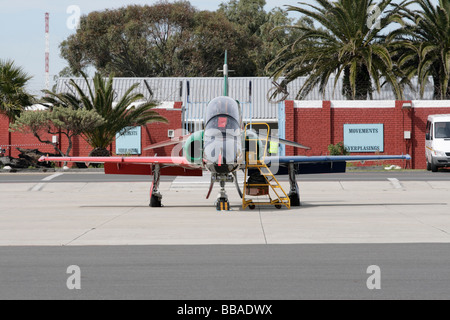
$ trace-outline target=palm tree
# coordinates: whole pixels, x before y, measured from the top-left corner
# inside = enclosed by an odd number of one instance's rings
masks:
[[[378,92],[385,81],[390,84],[397,98],[401,99],[403,94],[393,70],[393,64],[390,53],[384,40],[383,32],[395,19],[398,8],[388,11],[392,0],[384,0],[377,4],[374,0],[315,0],[316,4],[300,3],[301,7],[293,6],[288,6],[288,11],[298,12],[313,20],[318,27],[309,25],[291,26],[300,30],[304,33],[293,43],[284,47],[267,67],[269,69],[280,61],[286,61],[272,73],[272,77],[276,78],[285,77],[287,84],[299,77],[307,76],[307,80],[298,92],[297,99],[303,99],[314,87],[318,86],[323,95],[327,84],[333,76],[335,89],[340,76],[343,76],[343,94],[349,99],[366,99],[371,95],[374,86]],[[379,16],[378,20],[374,19]]]
[[[91,85],[85,74],[82,74],[88,89],[87,95],[72,79],[69,84],[74,87],[79,97],[69,93],[61,93],[59,94],[48,91],[44,91],[48,96],[43,100],[48,103],[70,106],[74,108],[85,108],[88,110],[94,110],[106,121],[101,125],[84,132],[87,142],[95,149],[91,152],[90,156],[110,155],[107,148],[114,140],[118,132],[123,132],[124,129],[131,126],[139,126],[154,122],[163,122],[167,124],[168,120],[152,109],[157,105],[153,102],[142,102],[144,98],[143,94],[133,92],[139,84],[137,83],[128,88],[119,101],[114,102],[116,93],[113,89],[113,74],[106,80],[97,72],[93,79],[93,88]]]
[[[9,60],[0,60],[0,113],[5,115],[8,119],[9,123],[13,123],[16,117],[20,115],[24,108],[33,104],[34,98],[31,94],[27,93],[25,88],[28,82],[31,78],[28,74],[24,72],[22,68],[15,65],[13,61]],[[9,132],[8,140],[8,144],[11,145],[11,132]],[[11,156],[11,148],[9,148],[9,156]]]
[[[389,36],[397,56],[398,65],[406,76],[410,78],[417,75],[419,80],[420,92],[421,97],[423,97],[425,87],[428,83],[430,75],[433,79],[434,85],[434,99],[450,99],[450,88],[449,84],[450,78],[450,1],[446,0],[439,0],[439,4],[435,6],[430,0],[413,0],[409,4],[415,3],[419,5],[422,10],[411,10],[406,7],[402,8],[401,13],[402,18],[406,21],[401,29],[393,31]]]

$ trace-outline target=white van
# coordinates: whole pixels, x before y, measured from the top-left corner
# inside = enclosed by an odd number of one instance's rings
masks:
[[[450,166],[450,113],[445,115],[430,115],[428,118],[426,130],[426,151],[427,169],[437,173],[439,167],[445,167]]]

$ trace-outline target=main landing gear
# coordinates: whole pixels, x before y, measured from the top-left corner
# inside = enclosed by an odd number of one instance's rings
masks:
[[[291,207],[294,206],[301,206],[300,199],[300,193],[297,181],[296,180],[295,170],[294,163],[290,163],[288,169],[289,178],[290,186],[290,191],[288,195],[290,202]]]
[[[153,194],[151,196],[150,203],[150,207],[162,207],[162,202],[161,204],[162,196],[163,195],[159,195]]]
[[[160,166],[161,165],[157,164],[152,168],[153,174],[153,180],[150,192],[150,202],[149,206],[152,207],[162,207],[162,202],[161,204],[162,196],[160,192],[159,193],[160,175]]]

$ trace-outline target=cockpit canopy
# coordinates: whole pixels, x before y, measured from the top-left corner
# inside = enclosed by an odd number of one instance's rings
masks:
[[[228,97],[222,96],[223,97],[218,97],[210,101],[206,109],[205,124],[207,124],[211,119],[220,115],[227,115],[231,117],[240,123],[240,108],[238,103],[233,99]]]

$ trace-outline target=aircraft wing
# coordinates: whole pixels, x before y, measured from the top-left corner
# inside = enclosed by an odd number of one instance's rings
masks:
[[[309,150],[312,148],[308,147],[296,142],[284,139],[278,138],[278,142],[281,144],[282,144],[295,147],[298,148]]]
[[[39,159],[40,162],[48,161],[55,162],[69,162],[100,163],[104,163],[105,173],[108,174],[127,174],[150,175],[152,174],[152,166],[159,165],[161,169],[161,175],[170,175],[197,176],[201,176],[203,171],[201,165],[188,162],[185,157],[163,157],[159,156],[151,157],[46,157],[44,156]]]
[[[278,169],[271,171],[275,174],[287,174],[287,170],[289,164],[293,164],[297,174],[328,173],[345,172],[346,166],[346,162],[384,161],[389,160],[411,160],[411,155],[371,155],[367,156],[361,155],[351,155],[349,156],[278,156],[266,157],[265,162],[273,169]]]
[[[172,138],[168,140],[153,144],[144,148],[145,151],[149,150],[162,147],[168,146],[184,142],[192,135],[190,134],[182,136]]]
[[[310,150],[311,148],[307,146],[301,144],[297,142],[288,140],[282,138],[276,137],[269,137],[269,141],[275,141],[281,144],[287,145],[290,146],[307,150]],[[263,135],[258,134],[258,136],[261,140],[265,140],[267,138]]]

